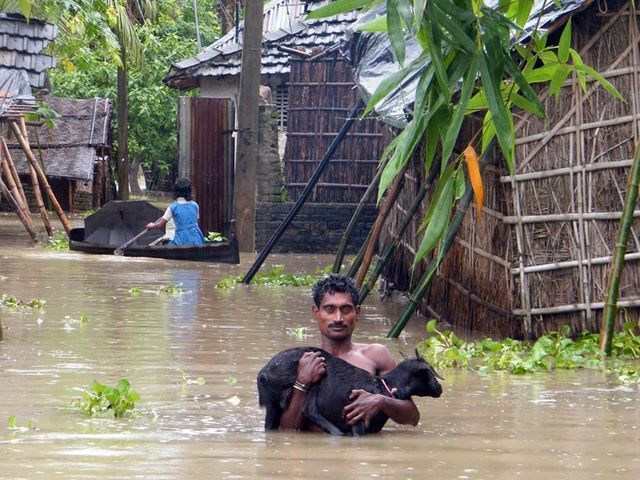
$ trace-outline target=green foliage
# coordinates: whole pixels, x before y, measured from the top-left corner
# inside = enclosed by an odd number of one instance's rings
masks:
[[[134,24],[130,33],[135,33],[140,43],[140,52],[143,57],[143,66],[128,65],[129,83],[129,151],[131,158],[140,158],[143,169],[161,177],[177,167],[177,133],[176,118],[177,98],[185,93],[166,87],[162,81],[170,64],[195,55],[196,49],[193,4],[190,0],[156,0],[158,14],[154,24]],[[86,2],[70,0],[39,2],[47,4],[45,17],[60,26],[60,35],[50,48],[58,60],[55,68],[49,71],[54,95],[76,98],[102,97],[116,101],[116,66],[120,65],[118,40],[113,31],[117,17],[114,9],[108,5],[114,1],[91,0]],[[210,43],[219,37],[220,31],[213,0],[198,0],[201,36],[204,42]],[[114,129],[119,128],[114,117]],[[157,177],[148,179],[153,183]]]
[[[158,289],[158,293],[163,294],[167,294],[175,296],[182,295],[186,293],[186,292],[187,291],[182,288],[182,283],[175,283],[177,284],[172,284],[164,286],[159,287]]]
[[[178,370],[181,374],[181,383],[184,385],[203,385],[207,382],[206,381],[203,377],[198,377],[194,379],[193,379],[189,373],[183,370]]]
[[[224,383],[230,385],[237,383],[237,378],[232,376],[228,376],[230,377],[225,378]]]
[[[300,327],[291,328],[287,328],[287,334],[294,337],[297,341],[301,341],[305,339],[309,336],[308,332],[308,328],[306,327],[298,326]]]
[[[436,327],[436,320],[430,320],[427,324],[426,330],[431,336],[418,345],[418,349],[425,359],[437,367],[463,368],[485,373],[504,371],[514,374],[521,374],[558,369],[571,369],[584,368],[605,370],[617,375],[620,381],[631,382],[640,380],[640,371],[631,369],[623,361],[640,360],[640,337],[634,335],[633,330],[638,325],[630,323],[614,337],[613,357],[617,359],[618,363],[607,363],[603,354],[599,347],[600,334],[584,333],[573,339],[569,337],[569,327],[565,326],[559,332],[551,332],[541,337],[534,343],[515,340],[509,338],[499,341],[486,338],[476,341],[465,341],[450,331],[439,331]]]
[[[315,281],[324,276],[332,269],[330,265],[316,270],[316,275],[300,274],[291,274],[285,273],[283,266],[275,266],[266,272],[262,273],[257,273],[252,280],[251,284],[274,286],[291,286],[296,287],[311,286]],[[226,277],[216,284],[216,288],[225,289],[231,288],[242,281],[244,275]]]
[[[62,232],[58,231],[60,232],[55,232],[53,236],[48,239],[46,246],[48,249],[55,250],[69,250],[69,239],[66,232]]]
[[[417,79],[416,93],[411,119],[382,157],[390,157],[382,172],[378,194],[378,200],[401,172],[421,143],[426,144],[424,165],[425,173],[430,171],[437,152],[441,154],[436,192],[432,200],[431,213],[423,224],[423,237],[415,262],[419,261],[434,250],[445,234],[447,221],[459,196],[453,194],[451,171],[462,171],[462,156],[455,151],[466,116],[480,114],[484,116],[481,134],[465,140],[475,149],[482,153],[497,141],[509,171],[515,172],[515,134],[512,110],[516,108],[540,117],[545,117],[544,107],[533,84],[547,84],[549,93],[557,96],[569,75],[575,75],[581,88],[587,89],[587,79],[592,78],[610,93],[621,99],[619,92],[601,74],[584,64],[578,52],[571,48],[571,21],[566,24],[557,45],[547,45],[547,35],[535,30],[527,35],[522,28],[531,15],[533,0],[502,1],[491,7],[481,0],[434,0],[415,2],[407,0],[387,0],[384,23],[379,18],[364,26],[363,30],[387,32],[399,68],[383,79],[372,95],[363,116],[410,80]],[[377,4],[379,0],[337,0],[312,12],[308,18],[320,18],[360,8],[367,9]],[[421,47],[421,53],[405,63],[406,43],[415,39]],[[512,39],[527,38],[527,43],[517,43]]]
[[[3,294],[0,300],[0,306],[3,306],[11,308],[25,308],[42,309],[46,303],[46,301],[41,299],[33,299],[28,302],[25,302],[18,298],[10,294]]]
[[[127,412],[135,408],[135,403],[141,400],[140,396],[131,386],[127,379],[120,379],[114,388],[100,383],[94,380],[88,389],[81,389],[77,388],[72,390],[81,392],[81,398],[71,402],[72,406],[76,408],[89,417],[107,412],[112,413],[115,418],[123,417]]]
[[[141,289],[138,287],[131,287],[128,291],[130,295],[135,296],[139,296],[141,293]]]
[[[223,242],[228,240],[229,239],[221,234],[221,233],[213,231],[210,231],[205,238],[205,241],[211,243]]]

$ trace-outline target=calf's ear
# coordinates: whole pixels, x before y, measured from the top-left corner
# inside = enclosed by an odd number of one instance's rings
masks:
[[[416,346],[415,350],[415,354],[417,359],[422,360],[423,360],[423,359]]]
[[[403,359],[407,359],[408,357],[404,352],[400,351],[399,352]]]

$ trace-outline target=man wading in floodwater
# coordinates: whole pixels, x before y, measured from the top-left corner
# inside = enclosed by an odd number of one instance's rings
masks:
[[[312,289],[314,303],[312,314],[318,325],[321,336],[321,348],[341,359],[374,375],[382,375],[396,368],[396,363],[385,346],[378,344],[365,344],[352,342],[352,335],[360,313],[359,300],[359,293],[351,278],[341,274],[331,274],[330,276],[315,283]],[[378,412],[382,412],[397,423],[404,424],[417,425],[421,414],[412,400],[402,400],[379,394],[373,394],[360,389],[352,391],[350,398],[351,403],[344,408],[345,419],[352,426],[362,419],[368,427],[369,422]],[[326,372],[324,360],[319,352],[306,352],[299,360],[296,382],[293,388],[290,403],[280,418],[280,429],[299,430],[322,431],[304,417],[303,411],[308,389],[322,378]]]

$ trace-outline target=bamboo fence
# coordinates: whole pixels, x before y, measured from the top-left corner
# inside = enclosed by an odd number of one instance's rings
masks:
[[[335,51],[328,54],[317,56],[310,60],[292,58],[289,89],[289,102],[287,126],[287,138],[284,157],[286,186],[290,199],[294,201],[299,197],[332,141],[357,101],[358,95],[349,64]],[[313,192],[309,201],[321,203],[358,203],[375,175],[377,164],[390,137],[390,131],[374,118],[358,119],[342,142]]]
[[[502,169],[488,168],[484,171],[485,206],[481,220],[476,222],[475,212],[467,216],[448,255],[423,301],[421,312],[461,328],[498,336],[534,338],[563,324],[569,325],[574,333],[598,330],[603,310],[610,265],[634,151],[640,135],[640,65],[638,16],[632,13],[630,2],[618,0],[596,3],[573,18],[573,47],[579,50],[585,62],[599,70],[627,99],[623,104],[591,81],[584,93],[574,78],[565,82],[559,98],[552,98],[542,91],[547,114],[545,120],[519,113],[516,122],[516,174],[512,176]],[[638,317],[640,302],[640,207],[637,207],[620,286],[621,316]],[[420,162],[416,160],[416,168],[408,173],[401,201],[390,220],[389,236],[400,221],[403,208],[409,204],[421,181]],[[420,241],[417,219],[403,239],[404,251],[397,254],[396,263],[387,273],[406,271]],[[422,265],[416,269],[414,278],[420,279]],[[408,283],[396,275],[395,283]]]

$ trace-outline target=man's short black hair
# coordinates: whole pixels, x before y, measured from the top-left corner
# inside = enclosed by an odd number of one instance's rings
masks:
[[[173,194],[174,199],[181,197],[185,198],[185,200],[189,201],[191,200],[192,190],[191,181],[185,177],[181,177],[176,180],[174,187],[174,196]]]
[[[316,307],[320,307],[322,299],[325,294],[344,293],[348,294],[351,296],[354,306],[359,306],[359,291],[356,287],[352,278],[346,275],[332,273],[329,276],[319,280],[313,285],[312,290],[313,299]]]

